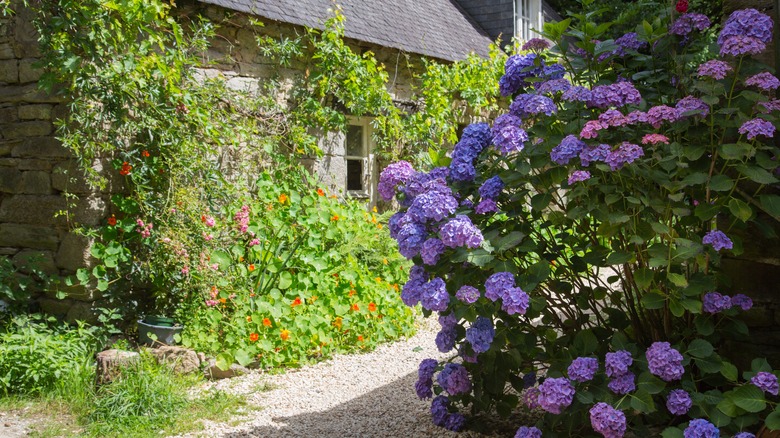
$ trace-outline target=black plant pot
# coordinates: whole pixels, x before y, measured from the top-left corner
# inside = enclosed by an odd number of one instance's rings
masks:
[[[174,336],[183,330],[184,326],[176,326],[173,319],[164,317],[154,316],[147,316],[142,320],[138,320],[138,329],[139,343],[151,346],[163,344],[166,345],[174,345],[176,342]]]

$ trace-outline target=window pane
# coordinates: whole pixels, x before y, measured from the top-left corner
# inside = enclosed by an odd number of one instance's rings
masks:
[[[360,191],[364,190],[363,183],[363,159],[347,159],[347,190],[351,190]]]
[[[365,155],[363,141],[363,126],[349,125],[346,134],[346,156],[354,156],[361,157]]]

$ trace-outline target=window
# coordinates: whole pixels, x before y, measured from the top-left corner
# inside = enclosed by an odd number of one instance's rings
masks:
[[[368,146],[368,130],[366,124],[350,124],[347,128],[345,139],[346,178],[345,185],[347,192],[352,195],[365,196],[369,195],[368,160],[369,155]]]
[[[540,37],[532,30],[541,30],[543,26],[543,17],[542,13],[541,0],[516,0],[515,7],[515,15],[516,19],[515,30],[515,36],[524,42],[530,39]]]

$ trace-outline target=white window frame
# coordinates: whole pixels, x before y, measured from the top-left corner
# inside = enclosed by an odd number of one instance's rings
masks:
[[[542,7],[542,0],[515,0],[514,4],[515,10],[515,35],[520,41],[525,42],[531,39],[541,37],[532,30],[542,31],[544,21]]]
[[[370,118],[366,117],[349,117],[348,118],[348,126],[358,126],[362,127],[362,139],[363,155],[349,155],[347,140],[348,133],[344,132],[344,158],[345,162],[344,189],[346,194],[352,197],[362,199],[367,199],[373,203],[374,182],[373,149],[371,141],[372,136]],[[362,161],[362,176],[361,174],[363,190],[349,190],[349,171],[349,160],[358,160]]]

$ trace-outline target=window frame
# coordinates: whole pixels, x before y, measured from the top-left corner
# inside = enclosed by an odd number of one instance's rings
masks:
[[[344,186],[345,194],[351,197],[361,199],[371,199],[373,188],[373,175],[371,163],[372,152],[371,137],[371,127],[369,118],[365,117],[353,117],[349,116],[347,119],[347,130],[344,134],[344,161],[345,165]],[[362,156],[354,155],[349,155],[347,142],[349,126],[358,126],[362,128]],[[349,174],[348,169],[350,160],[359,160],[362,162],[361,183],[364,189],[358,190],[349,190]]]
[[[524,42],[539,36],[533,32],[533,29],[540,31],[542,30],[544,21],[542,7],[542,0],[514,0],[515,15],[514,25],[515,29],[515,37]]]

